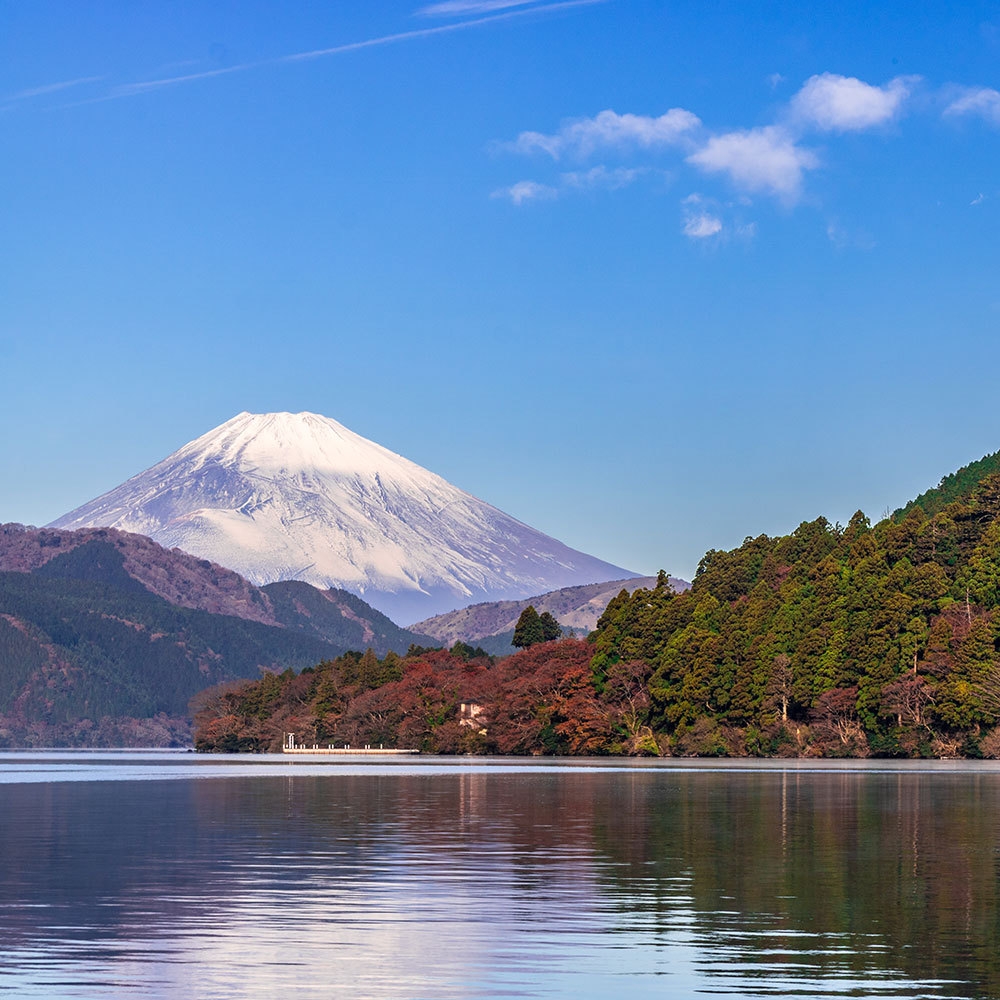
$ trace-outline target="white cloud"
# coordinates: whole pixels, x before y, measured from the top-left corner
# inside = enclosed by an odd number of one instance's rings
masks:
[[[595,189],[616,190],[626,187],[635,181],[638,177],[647,172],[647,168],[619,168],[609,169],[605,166],[601,165],[582,172],[569,172],[561,174],[561,179],[564,185],[579,189]]]
[[[728,242],[734,239],[750,242],[756,235],[756,223],[743,221],[738,217],[740,213],[739,200],[722,203],[713,198],[697,193],[692,193],[681,200],[682,218],[681,232],[691,240],[706,240],[716,237],[720,241]],[[736,218],[732,217],[736,208]]]
[[[683,227],[683,233],[690,238],[697,239],[704,239],[719,234],[723,228],[721,219],[706,212],[699,212],[688,217],[685,221]]]
[[[712,137],[703,148],[687,157],[687,161],[709,173],[726,173],[737,187],[750,191],[762,191],[779,197],[788,202],[797,201],[801,188],[803,171],[819,166],[818,157],[811,151],[797,146],[793,138],[778,125],[742,131],[736,131]]]
[[[986,194],[985,196],[981,191],[970,203],[971,206],[975,206],[983,203],[986,199]]]
[[[991,88],[981,87],[965,88],[949,104],[943,113],[947,116],[970,115],[978,116],[1000,127],[1000,91]]]
[[[772,90],[776,89],[780,84],[784,82],[785,78],[782,74],[775,72],[767,76],[767,80]]]
[[[507,187],[496,190],[491,194],[491,198],[506,198],[516,205],[520,205],[528,201],[545,200],[557,197],[558,192],[555,188],[529,180],[524,180]]]
[[[866,129],[889,121],[897,115],[918,77],[897,77],[883,87],[873,86],[853,77],[846,77],[830,73],[811,76],[790,103],[793,119],[826,131],[850,131]]]
[[[555,160],[567,152],[584,158],[600,148],[622,148],[635,147],[650,149],[678,144],[701,123],[697,116],[681,108],[672,108],[659,117],[630,114],[619,114],[612,110],[604,110],[594,117],[565,123],[554,135],[531,131],[522,133],[506,147],[520,153],[545,152]]]

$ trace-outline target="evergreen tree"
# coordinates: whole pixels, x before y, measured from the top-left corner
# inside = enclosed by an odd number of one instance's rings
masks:
[[[539,621],[542,627],[543,641],[552,641],[561,638],[562,634],[562,630],[558,622],[550,612],[544,610],[539,617]]]
[[[541,619],[533,605],[528,605],[521,614],[515,627],[512,645],[519,648],[527,648],[546,639],[544,627]]]

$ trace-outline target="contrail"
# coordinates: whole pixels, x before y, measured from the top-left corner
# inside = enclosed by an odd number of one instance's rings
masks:
[[[350,43],[244,63],[235,66],[117,86],[106,97],[93,99],[99,101],[134,96],[164,87],[180,85],[210,78],[244,72],[252,69],[322,58],[415,39],[460,31],[492,23],[523,17],[528,15],[605,3],[609,0],[558,0],[554,2],[519,10],[507,11],[451,24],[405,31]]]

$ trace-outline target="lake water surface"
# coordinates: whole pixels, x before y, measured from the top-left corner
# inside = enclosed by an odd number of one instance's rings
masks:
[[[0,753],[0,993],[16,997],[300,998],[655,997],[1000,997],[1000,766],[988,763],[663,762],[213,757],[168,753]]]

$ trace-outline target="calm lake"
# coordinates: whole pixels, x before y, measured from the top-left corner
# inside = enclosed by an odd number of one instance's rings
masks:
[[[0,753],[0,993],[16,997],[300,998],[653,997],[1000,997],[1000,768],[994,763],[663,762],[213,757],[176,753]]]

